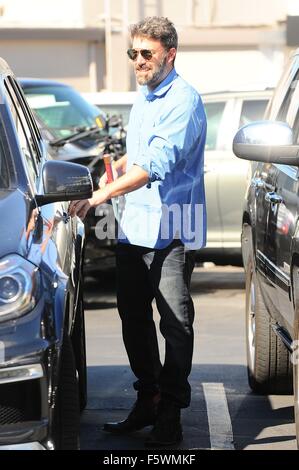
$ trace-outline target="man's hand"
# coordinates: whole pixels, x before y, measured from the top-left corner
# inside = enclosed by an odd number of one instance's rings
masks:
[[[101,177],[99,181],[99,188],[102,189],[108,184],[108,182],[107,173],[105,172]],[[112,165],[113,179],[114,180],[116,180],[118,177],[119,176],[117,171]]]
[[[84,200],[72,201],[69,207],[69,215],[72,216],[78,215],[82,219],[84,219],[89,209],[105,202],[112,197],[117,197],[135,190],[143,186],[148,183],[149,177],[148,173],[137,165],[134,165],[125,175],[121,176],[111,183],[106,185],[101,189],[94,191],[92,198]]]
[[[76,214],[83,221],[88,211],[91,207],[90,200],[86,199],[84,200],[71,201],[68,212],[71,217],[74,217]]]
[[[105,188],[104,189],[100,189],[94,192],[92,198],[88,199],[71,201],[68,212],[71,217],[73,217],[76,215],[81,218],[82,221],[85,218],[87,213],[91,207],[94,207],[103,203],[106,202],[109,197],[109,194]]]
[[[113,177],[114,181],[118,178],[126,173],[127,160],[127,156],[126,154],[119,159],[115,161],[113,161],[112,166]],[[99,188],[102,189],[108,184],[107,173],[105,172],[100,179],[99,184]]]

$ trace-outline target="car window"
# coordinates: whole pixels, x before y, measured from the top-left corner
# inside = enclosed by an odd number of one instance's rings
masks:
[[[268,99],[261,99],[259,100],[244,100],[242,106],[241,115],[240,119],[239,126],[240,127],[249,123],[256,120],[261,120],[263,117],[268,103]]]
[[[265,119],[273,120],[277,119],[277,115],[286,95],[288,88],[292,81],[296,73],[296,69],[292,59],[290,59],[284,73],[282,75],[275,89],[275,93],[270,101],[265,114]]]
[[[286,121],[287,116],[290,104],[292,100],[293,95],[297,85],[299,76],[299,69],[298,69],[292,80],[281,106],[278,112],[276,120],[281,121]]]
[[[294,143],[299,144],[299,110],[298,108],[297,114],[295,119],[293,128],[294,136]]]
[[[7,189],[10,185],[10,181],[7,158],[7,153],[5,152],[5,148],[4,146],[6,139],[3,126],[2,120],[0,120],[0,190]]]
[[[32,144],[32,136],[30,135],[30,131],[24,115],[20,106],[15,96],[13,101],[13,92],[10,88],[9,90],[6,82],[5,95],[9,106],[15,127],[19,142],[19,145],[23,155],[27,163],[28,175],[31,183],[35,183],[37,176],[37,163],[36,159],[35,150]]]
[[[53,131],[55,137],[60,138],[66,137],[70,135],[79,128],[90,127],[96,125],[100,127],[104,127],[104,117],[99,108],[87,102],[80,94],[70,87],[57,85],[31,86],[23,85],[23,89],[29,104],[37,115],[40,121]]]
[[[226,102],[211,102],[204,104],[207,118],[207,131],[206,146],[206,150],[215,150],[217,146],[217,139],[221,120],[225,106]]]
[[[37,153],[41,155],[39,155],[41,158],[42,153],[42,149],[41,142],[42,138],[35,118],[33,115],[32,111],[27,102],[25,98],[24,93],[21,87],[17,81],[12,77],[8,77],[13,88],[18,97],[22,103],[23,109],[25,112],[28,120],[30,124],[31,131],[35,138],[35,144],[37,148]]]

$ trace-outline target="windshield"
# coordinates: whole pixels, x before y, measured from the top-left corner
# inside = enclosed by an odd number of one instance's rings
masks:
[[[28,86],[24,87],[24,92],[31,107],[35,112],[41,122],[51,129],[55,138],[60,138],[67,137],[72,134],[79,128],[88,128],[96,125],[101,128],[104,127],[104,115],[97,107],[90,104],[75,90],[68,86],[51,85],[47,86]]]

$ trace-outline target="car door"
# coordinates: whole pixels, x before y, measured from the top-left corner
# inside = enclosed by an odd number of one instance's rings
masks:
[[[16,129],[18,133],[21,148],[25,161],[25,166],[30,184],[30,191],[32,195],[42,192],[42,165],[45,160],[45,155],[43,150],[39,133],[30,111],[21,91],[13,77],[8,77],[5,82],[5,86]],[[72,252],[72,240],[70,219],[67,215],[67,202],[56,202],[58,203],[46,205],[38,209],[38,215],[41,219],[40,222],[42,228],[41,233],[43,238],[40,243],[40,256],[45,258],[47,264],[53,257],[47,257],[47,250],[57,251],[56,264],[52,267],[54,272],[59,267],[64,274],[68,275],[70,271]],[[28,214],[28,223],[29,221],[32,214]]]
[[[273,247],[270,260],[273,264],[274,274],[275,272],[274,280],[277,290],[277,298],[280,314],[279,323],[289,331],[293,332],[294,322],[294,311],[291,301],[291,293],[292,259],[293,253],[291,248],[293,239],[295,239],[298,228],[299,186],[299,176],[298,167],[287,165],[276,165],[277,169],[277,177],[276,188],[274,192],[267,197],[271,200],[271,211],[269,212],[268,229],[271,235],[271,243]],[[276,117],[277,121],[284,121],[294,128],[295,133],[295,137],[298,141],[297,133],[299,116],[298,108],[299,104],[299,88],[298,84],[299,74],[299,67],[297,70],[290,83],[281,106]]]
[[[249,169],[249,165],[246,160],[236,159],[232,151],[232,133],[234,134],[238,128],[254,120],[260,120],[263,116],[269,99],[260,97],[254,98],[248,93],[249,98],[245,98],[241,95],[236,95],[234,102],[234,108],[229,120],[225,136],[225,146],[226,152],[222,154],[222,158],[218,161],[218,190],[220,215],[222,226],[222,238],[224,248],[235,248],[240,246],[240,237],[242,221],[242,213],[247,183],[247,178]]]
[[[253,241],[255,248],[256,258],[255,262],[257,270],[260,274],[259,279],[260,285],[264,300],[276,317],[280,314],[277,299],[277,295],[275,279],[275,270],[273,262],[275,258],[275,250],[273,242],[273,230],[269,230],[269,219],[271,225],[271,220],[275,217],[275,213],[277,206],[270,201],[269,194],[275,194],[278,171],[277,167],[270,163],[261,163],[256,166],[250,186],[252,204],[254,209],[251,216],[254,229],[253,233],[255,237]]]
[[[204,166],[206,199],[207,209],[207,248],[222,248],[222,225],[219,201],[219,166],[223,159],[226,152],[223,146],[223,136],[225,133],[225,124],[229,118],[233,104],[233,102],[224,97],[213,97],[208,101],[204,100],[204,104],[207,117],[207,134],[205,152],[205,162]]]

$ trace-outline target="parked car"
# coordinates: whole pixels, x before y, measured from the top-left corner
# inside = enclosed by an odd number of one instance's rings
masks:
[[[95,106],[86,101],[75,89],[63,83],[44,79],[21,78],[20,82],[29,103],[33,111],[41,132],[47,143],[48,151],[54,159],[79,163],[88,167],[91,172],[94,188],[98,187],[99,180],[105,170],[102,156],[105,149],[111,153],[113,159],[117,159],[125,153],[125,134],[118,123],[113,125],[106,117],[105,113]],[[96,236],[96,227],[101,217],[97,215],[95,209],[91,209],[84,223],[86,232],[86,243],[84,267],[84,272],[96,272],[114,266],[114,256],[115,240],[107,237],[100,240]],[[117,135],[111,135],[118,131]]]
[[[84,166],[62,161],[55,161],[48,155],[37,125],[20,86],[6,62],[0,58],[0,216],[1,223],[0,238],[0,449],[78,449],[79,414],[86,404],[86,367],[84,317],[82,294],[82,257],[84,241],[84,226],[77,217],[71,219],[67,214],[69,201],[89,197],[92,192],[92,182],[89,170]]]
[[[236,159],[232,151],[232,140],[235,133],[240,126],[253,120],[262,118],[272,93],[272,89],[251,90],[220,92],[211,93],[202,95],[207,117],[207,135],[205,153],[205,167],[204,165],[206,198],[207,204],[207,244],[205,249],[200,251],[200,256],[204,258],[212,258],[216,256],[230,257],[234,255],[241,257],[241,219],[243,202],[247,184],[248,162]]]
[[[235,133],[240,126],[253,120],[262,118],[272,93],[272,89],[233,91],[209,93],[202,95],[208,121],[205,154],[205,185],[207,204],[208,227],[206,248],[200,251],[200,258],[212,259],[216,256],[228,256],[237,255],[241,260],[241,217],[244,197],[247,183],[248,163],[243,161],[237,161],[234,156],[231,147],[232,140]],[[109,114],[122,115],[124,127],[127,125],[130,110],[136,98],[136,92],[101,92],[99,93],[83,93],[84,97],[103,111]]]
[[[267,394],[280,393],[294,393],[294,403],[297,441],[299,446],[299,281],[299,181],[298,177],[299,157],[299,48],[287,67],[277,88],[266,114],[266,120],[249,124],[239,130],[234,139],[233,149],[235,154],[240,158],[254,162],[252,169],[252,179],[248,188],[242,220],[242,251],[246,275],[246,333],[248,372],[249,384],[255,392]]]
[[[133,104],[137,96],[137,92],[132,91],[130,92],[112,92],[82,93],[82,95],[87,101],[96,106],[104,113],[109,116],[121,116],[124,129],[127,126],[129,119],[130,112]]]
[[[100,109],[83,99],[81,95],[72,87],[63,83],[51,80],[28,78],[21,78],[19,79],[29,104],[42,123],[51,131],[56,139],[63,138],[68,138],[78,131],[84,131],[92,129],[105,128],[105,115]],[[94,139],[89,142],[88,148],[95,143]],[[95,134],[90,134],[89,137],[93,136]]]

